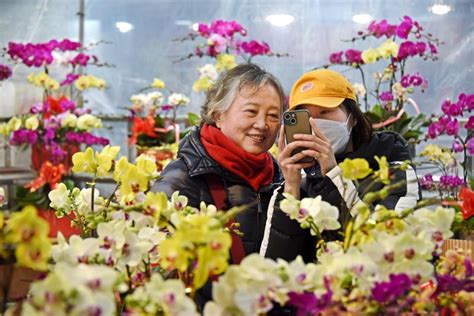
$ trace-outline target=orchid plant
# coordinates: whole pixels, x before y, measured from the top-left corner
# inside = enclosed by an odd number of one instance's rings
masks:
[[[304,263],[300,257],[292,262],[267,260],[256,254],[249,255],[238,265],[228,265],[231,240],[229,232],[236,227],[223,228],[225,223],[246,207],[235,208],[223,213],[211,205],[201,204],[200,209],[188,207],[187,198],[175,192],[169,201],[164,193],[149,192],[150,183],[156,176],[156,165],[151,157],[141,156],[133,165],[124,157],[117,160],[118,148],[106,146],[100,153],[88,149],[73,156],[74,170],[91,173],[95,178],[111,175],[117,182],[117,187],[109,197],[100,197],[93,180],[87,189],[68,189],[63,183],[50,193],[51,205],[60,215],[69,216],[90,231],[81,237],[73,235],[68,241],[59,234],[58,243],[51,248],[51,271],[44,280],[33,283],[29,296],[23,303],[23,313],[64,313],[73,311],[107,315],[176,314],[197,315],[197,308],[193,301],[195,291],[211,278],[215,280],[213,286],[213,300],[205,305],[204,315],[253,315],[278,313],[279,308],[294,310],[299,315],[337,314],[428,313],[450,310],[461,311],[474,303],[472,264],[464,253],[451,251],[440,257],[442,241],[453,236],[451,229],[455,210],[446,207],[427,208],[431,201],[422,201],[415,208],[396,212],[378,205],[373,212],[368,206],[387,195],[398,184],[391,184],[391,168],[383,157],[377,157],[380,169],[374,172],[362,159],[347,160],[339,165],[345,177],[354,181],[369,178],[385,184],[381,190],[367,194],[351,211],[353,218],[341,227],[338,210],[317,197],[297,200],[288,195],[281,203],[281,209],[318,237],[326,230],[344,229],[344,240],[319,244],[318,263]],[[397,168],[408,167],[404,163]]]
[[[129,145],[137,145],[137,156],[143,154],[154,155],[160,172],[171,160],[175,158],[177,153],[179,140],[190,130],[186,129],[181,132],[180,127],[177,121],[177,112],[178,108],[189,104],[190,100],[186,95],[180,93],[176,93],[169,89],[161,79],[155,78],[149,86],[142,89],[130,98],[132,105],[130,109],[132,122],[131,134],[129,138]],[[199,119],[198,115],[188,112],[188,124],[195,125]],[[162,92],[166,91],[168,95],[166,104],[164,101],[165,96]]]
[[[41,191],[46,184],[50,187],[46,190],[54,189],[63,176],[70,171],[72,154],[78,151],[80,144],[105,146],[109,143],[108,139],[96,136],[91,133],[94,129],[102,128],[102,121],[91,113],[91,109],[82,108],[82,93],[87,89],[105,89],[105,81],[90,74],[83,74],[83,70],[87,65],[103,66],[107,64],[100,64],[95,56],[86,53],[86,48],[79,43],[65,39],[60,41],[52,40],[46,43],[35,44],[31,43],[25,44],[10,42],[2,55],[7,56],[12,63],[21,64],[30,68],[38,68],[40,72],[33,72],[28,75],[27,82],[41,90],[43,97],[41,101],[32,105],[28,112],[11,118],[7,123],[0,124],[0,135],[13,146],[32,147],[32,166],[38,173],[38,178],[31,182],[25,187],[32,193]],[[33,202],[31,193],[20,192],[17,197],[21,200],[28,196],[24,202]],[[44,194],[39,193],[34,200],[38,205],[44,198]],[[53,76],[63,76],[62,82]]]
[[[474,94],[460,93],[456,102],[447,99],[442,103],[441,108],[442,113],[437,116],[433,115],[427,131],[427,139],[436,139],[442,135],[447,135],[453,138],[451,149],[453,153],[463,153],[463,161],[461,165],[463,168],[463,181],[467,184],[468,176],[467,157],[474,155],[474,137],[472,137],[471,130],[474,129],[474,116],[470,114],[474,107]],[[467,121],[462,127],[460,120],[465,117]]]
[[[132,133],[129,139],[130,145],[137,144],[138,146],[147,147],[160,146],[166,144],[170,144],[179,141],[180,135],[179,126],[176,121],[177,108],[189,104],[190,100],[186,95],[177,93],[166,87],[166,85],[160,78],[155,78],[153,82],[147,87],[140,90],[140,93],[132,95],[130,99],[132,103],[130,110],[133,120]],[[165,96],[161,91],[165,90],[168,94],[167,102],[164,103]],[[143,92],[153,90],[147,93]]]
[[[393,25],[385,20],[371,22],[366,30],[358,32],[349,42],[355,43],[366,40],[375,40],[384,39],[385,41],[375,48],[369,48],[363,51],[351,48],[347,50],[332,53],[329,58],[329,63],[323,67],[328,67],[337,65],[348,66],[360,72],[362,82],[354,84],[360,103],[364,105],[366,113],[374,124],[374,128],[381,130],[391,130],[399,132],[406,140],[418,141],[422,133],[421,128],[424,124],[425,116],[420,112],[417,103],[409,96],[417,90],[424,92],[429,85],[419,72],[411,73],[406,73],[408,59],[417,58],[424,60],[437,60],[438,46],[443,43],[425,31],[421,24],[408,16],[404,16],[402,22]],[[375,72],[373,76],[374,82],[374,88],[369,90],[369,79],[364,71],[365,65],[383,63],[382,71]],[[406,111],[407,106],[413,106],[417,116],[409,116]]]
[[[287,308],[299,315],[344,314],[381,314],[428,313],[445,310],[462,311],[463,307],[474,301],[474,293],[472,289],[474,278],[471,261],[462,253],[448,252],[439,261],[443,241],[453,236],[451,229],[455,213],[453,208],[438,207],[434,210],[424,207],[433,201],[423,201],[413,209],[397,212],[378,206],[371,212],[369,205],[387,195],[398,184],[390,184],[390,172],[386,159],[382,156],[379,160],[380,170],[373,172],[366,161],[362,159],[347,160],[339,165],[346,179],[359,180],[369,177],[386,185],[381,190],[364,195],[363,201],[350,210],[353,217],[344,228],[344,240],[319,244],[318,262],[305,264],[300,257],[290,263],[280,260],[276,262],[254,255],[246,257],[239,266],[231,266],[213,287],[213,301],[206,305],[203,315],[252,315],[277,313],[280,308]],[[341,225],[337,222],[338,212],[336,208],[322,201],[320,197],[297,200],[287,195],[279,207],[320,239],[322,230],[338,229]]]
[[[51,249],[51,242],[48,238],[49,226],[43,219],[38,217],[35,208],[31,206],[26,206],[21,211],[12,213],[9,217],[0,211],[0,242],[2,246],[0,260],[1,263],[10,262],[15,262],[17,265],[43,271],[47,269],[47,264],[50,257]]]
[[[163,283],[161,276],[154,276],[159,272],[165,277],[176,274],[184,284],[182,288],[178,284],[172,285],[178,292],[182,290],[183,304],[188,305],[184,292],[192,296],[196,290],[203,286],[210,276],[221,274],[227,268],[231,240],[229,230],[234,231],[235,227],[223,228],[226,222],[244,209],[244,207],[235,208],[223,213],[213,206],[202,203],[200,209],[195,209],[187,205],[187,198],[175,192],[169,201],[163,192],[154,193],[149,191],[150,185],[157,177],[157,167],[152,156],[141,155],[135,164],[128,163],[126,156],[116,160],[120,148],[107,146],[100,152],[95,152],[90,148],[73,156],[73,171],[90,173],[94,176],[89,188],[81,189],[77,188],[69,189],[62,183],[48,195],[51,201],[50,206],[56,210],[58,216],[68,216],[73,224],[80,228],[83,237],[73,236],[68,240],[59,235],[58,244],[52,247],[52,259],[57,264],[61,263],[75,266],[83,264],[109,266],[119,273],[119,277],[125,284],[120,291],[122,299],[116,307],[121,311],[128,307],[121,303],[128,302],[131,312],[153,307],[143,306],[144,302],[152,302],[156,308],[165,308],[163,304],[173,305],[164,297],[149,293],[147,297],[132,293],[135,289],[141,293],[148,293],[151,289],[173,283]],[[118,185],[109,197],[102,197],[95,187],[95,179],[112,175]],[[173,292],[163,290],[163,295]]]
[[[7,202],[3,188],[0,188],[0,207],[2,210],[0,213],[0,264],[2,271],[0,278],[1,283],[2,295],[0,305],[0,313],[4,314],[7,306],[7,301],[13,291],[11,287],[16,285],[14,281],[14,276],[19,270],[14,271],[16,268],[24,268],[33,269],[37,271],[46,271],[51,254],[51,241],[48,237],[49,229],[48,223],[43,219],[39,217],[34,206],[25,206],[19,212],[10,212],[2,208]]]
[[[268,56],[283,57],[289,55],[272,52],[269,44],[263,41],[251,40],[243,41],[238,37],[243,37],[247,36],[247,31],[242,25],[235,21],[214,20],[210,24],[202,23],[197,23],[190,34],[186,37],[178,41],[197,40],[201,41],[195,48],[194,52],[183,58],[179,61],[195,57],[209,57],[216,60],[215,64],[209,63],[199,68],[199,78],[193,85],[193,91],[205,91],[213,85],[217,78],[219,73],[232,68],[236,65],[236,57],[241,57],[243,61],[249,63],[255,56]]]
[[[430,172],[422,177],[421,184],[425,189],[438,191],[441,197],[447,200],[445,203],[452,204],[458,210],[454,230],[463,237],[472,238],[472,233],[474,230],[474,204],[471,203],[474,199],[474,193],[472,190],[472,180],[469,174],[468,158],[474,155],[474,140],[471,131],[474,127],[474,116],[471,116],[471,112],[474,108],[474,94],[460,93],[456,102],[447,99],[442,103],[441,108],[442,113],[437,116],[433,115],[426,136],[427,140],[432,140],[437,139],[442,135],[446,135],[453,138],[451,148],[446,148],[442,150],[437,146],[433,145],[427,145],[421,154],[426,156],[439,167],[441,174],[438,182]],[[463,172],[462,177],[457,176],[460,168]],[[460,154],[462,158],[462,162],[457,161]],[[462,120],[467,120],[464,125]]]

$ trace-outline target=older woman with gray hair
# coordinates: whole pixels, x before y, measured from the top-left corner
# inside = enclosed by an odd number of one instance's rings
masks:
[[[288,221],[286,215],[278,209],[278,200],[282,199],[283,178],[278,165],[268,151],[274,143],[280,128],[280,122],[285,103],[283,88],[275,77],[254,64],[241,64],[221,75],[213,87],[208,91],[201,115],[202,119],[200,126],[196,128],[181,141],[177,159],[173,161],[162,171],[160,180],[154,189],[165,192],[170,197],[175,190],[188,197],[188,205],[198,208],[201,201],[216,205],[218,209],[228,209],[235,206],[250,205],[248,209],[236,216],[242,236],[232,234],[231,260],[235,264],[239,264],[243,257],[251,253],[257,253],[274,259],[279,258],[290,260],[301,254],[306,262],[315,258],[315,239],[295,221]],[[196,295],[196,303],[202,308],[205,302],[211,299],[212,283],[208,282]],[[282,315],[283,309],[278,309],[277,314]]]
[[[201,201],[215,205],[220,209],[228,209],[235,206],[251,205],[248,209],[236,217],[242,237],[234,235],[231,256],[233,263],[238,263],[246,255],[256,252],[275,259],[280,258],[291,260],[301,254],[306,262],[314,259],[314,244],[308,232],[301,229],[295,220],[281,227],[271,215],[281,211],[273,210],[281,196],[283,178],[278,165],[268,151],[274,143],[280,128],[281,118],[285,103],[284,92],[278,80],[271,74],[253,63],[239,65],[222,74],[213,87],[208,91],[201,115],[202,119],[201,125],[196,128],[181,141],[177,159],[169,164],[161,174],[162,178],[154,189],[158,191],[164,191],[169,197],[175,190],[188,197],[190,206],[198,207]],[[267,216],[272,225],[266,225]],[[271,250],[266,248],[271,245]]]

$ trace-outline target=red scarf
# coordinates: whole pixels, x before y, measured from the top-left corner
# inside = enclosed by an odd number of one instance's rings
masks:
[[[271,183],[274,172],[273,161],[271,155],[266,152],[256,155],[247,152],[227,137],[217,128],[207,124],[203,124],[201,131],[201,140],[208,154],[212,158],[222,166],[229,171],[243,179],[247,182],[257,191],[264,185]]]

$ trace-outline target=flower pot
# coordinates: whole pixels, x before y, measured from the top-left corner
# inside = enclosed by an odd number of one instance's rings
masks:
[[[8,303],[20,299],[24,298],[29,291],[30,285],[33,281],[40,279],[44,272],[39,272],[31,269],[22,267],[18,267],[13,263],[5,263],[0,265],[0,299],[2,304],[5,297]]]
[[[64,157],[60,157],[56,155],[53,155],[51,147],[44,144],[37,144],[32,145],[31,154],[31,165],[34,170],[38,171],[44,161],[49,161],[53,164],[56,165],[60,163],[63,163],[66,170],[69,170],[72,166],[72,156],[80,150],[80,146],[77,144],[62,144],[61,149],[65,152]]]
[[[38,216],[44,219],[48,222],[50,229],[48,237],[53,238],[57,237],[58,232],[61,232],[66,239],[73,235],[80,235],[80,230],[75,227],[71,227],[71,221],[69,218],[65,217],[58,218],[56,215],[54,210],[38,210]]]

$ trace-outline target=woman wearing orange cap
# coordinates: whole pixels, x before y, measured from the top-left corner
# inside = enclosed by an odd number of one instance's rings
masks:
[[[352,182],[342,178],[342,172],[337,164],[347,158],[365,158],[373,170],[378,170],[378,163],[374,158],[385,156],[390,164],[398,164],[411,159],[406,141],[398,134],[394,132],[381,132],[373,133],[371,123],[358,106],[353,87],[345,77],[334,71],[326,69],[318,69],[306,73],[293,85],[289,100],[290,109],[306,109],[310,114],[310,121],[313,131],[313,135],[297,135],[297,140],[284,148],[283,138],[283,129],[280,133],[280,144],[284,149],[279,156],[279,162],[286,180],[285,185],[285,190],[297,196],[313,196],[321,195],[323,199],[340,208],[342,216],[345,210],[350,210],[359,200],[359,194],[364,191],[364,184],[357,188]],[[393,191],[384,200],[375,202],[395,211],[400,211],[408,207],[414,207],[420,196],[416,174],[414,168],[410,167],[406,171],[396,170],[392,175],[391,182],[396,183],[405,179],[405,185]],[[314,163],[304,164],[297,162],[306,155],[314,158]],[[304,151],[292,156],[291,152],[298,147],[306,147]],[[300,170],[305,169],[306,177],[302,178]],[[382,185],[370,188],[374,191],[381,189]]]
[[[395,164],[411,159],[406,142],[399,134],[392,132],[373,133],[371,124],[358,107],[353,87],[347,79],[335,71],[323,69],[306,73],[293,85],[289,100],[290,110],[305,109],[310,113],[310,122],[313,131],[312,135],[300,134],[295,135],[296,140],[285,147],[283,126],[280,130],[279,144],[280,150],[278,161],[285,179],[284,191],[298,198],[321,196],[323,200],[339,208],[339,221],[344,227],[350,218],[353,206],[360,201],[359,194],[364,191],[364,182],[358,187],[351,181],[343,178],[338,163],[347,158],[365,158],[372,169],[377,170],[378,166],[375,156],[385,156],[390,164]],[[376,201],[373,206],[380,204],[397,211],[414,206],[419,198],[419,189],[416,174],[413,168],[409,167],[406,171],[398,170],[391,175],[394,183],[401,180],[407,180],[405,185],[393,191],[382,201]],[[260,254],[269,257],[276,257],[281,246],[275,239],[269,238],[271,230],[282,231],[296,223],[276,207],[274,211],[268,213],[263,246],[260,250]],[[340,239],[340,235],[336,232],[323,232],[326,240]],[[295,257],[298,253],[307,253],[296,247],[288,250],[286,255]],[[315,237],[311,237],[309,231],[298,228],[307,235],[307,242],[311,245],[316,245]],[[307,261],[316,258],[315,247],[313,246],[311,256],[303,258]],[[302,163],[298,161],[307,156],[313,158],[312,162]],[[307,148],[299,153],[292,155],[293,150],[301,147]],[[373,190],[380,190],[382,185],[370,187]],[[294,235],[298,234],[295,228]]]

